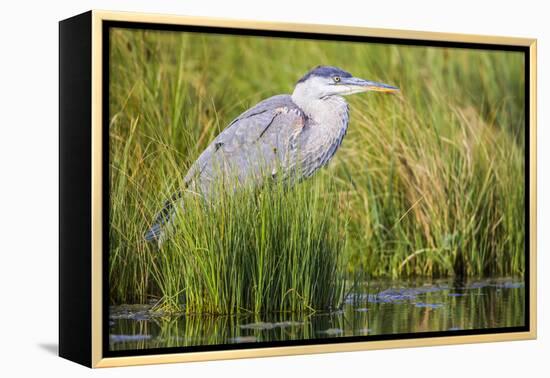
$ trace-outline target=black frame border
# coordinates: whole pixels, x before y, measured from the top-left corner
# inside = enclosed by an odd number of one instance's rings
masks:
[[[59,131],[59,249],[58,253],[59,281],[59,317],[58,322],[59,356],[86,366],[91,366],[92,340],[92,305],[91,301],[92,277],[90,266],[92,233],[91,228],[91,210],[92,206],[91,189],[92,178],[91,171],[91,130],[92,56],[92,12],[87,12],[59,22]]]
[[[294,346],[342,344],[356,342],[395,340],[509,333],[530,331],[530,305],[531,301],[530,262],[530,208],[531,204],[530,189],[531,167],[530,163],[531,125],[530,113],[531,97],[531,58],[529,46],[507,45],[500,44],[446,41],[433,41],[421,39],[412,39],[389,37],[379,37],[302,32],[278,31],[255,29],[170,24],[124,21],[102,20],[102,27],[102,137],[102,200],[103,212],[102,227],[103,231],[102,250],[102,358],[136,356],[230,350],[239,350],[278,347],[290,347]],[[450,331],[443,331],[329,338],[247,343],[140,349],[117,351],[109,350],[109,281],[107,273],[109,266],[109,213],[110,209],[109,154],[109,71],[110,28],[136,29],[162,31],[183,32],[300,39],[389,44],[430,47],[457,48],[500,51],[515,51],[524,53],[525,77],[525,166],[524,178],[525,234],[525,271],[524,275],[525,293],[524,326]]]

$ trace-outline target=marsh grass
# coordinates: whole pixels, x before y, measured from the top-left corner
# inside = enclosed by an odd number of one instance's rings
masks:
[[[344,280],[342,257],[345,244],[345,226],[332,221],[339,220],[338,205],[330,198],[323,198],[326,186],[315,180],[289,189],[280,182],[257,190],[243,189],[236,193],[218,195],[214,204],[208,204],[198,195],[186,195],[185,211],[180,213],[175,225],[177,231],[159,251],[153,275],[159,284],[163,300],[160,307],[176,310],[182,303],[186,313],[226,314],[235,312],[308,311],[325,310],[338,308],[343,300]]]
[[[449,276],[523,275],[524,269],[524,62],[521,53],[507,52],[243,37],[130,30],[116,30],[111,33],[110,68],[110,185],[111,191],[109,273],[111,302],[117,303],[159,300],[159,307],[189,312],[228,313],[238,311],[287,311],[336,307],[356,277]],[[233,118],[262,99],[278,93],[291,93],[295,80],[318,63],[336,65],[362,77],[397,85],[403,92],[398,96],[371,94],[350,96],[351,120],[346,139],[330,164],[313,178],[293,188],[267,187],[255,193],[244,191],[208,207],[190,195],[185,213],[179,216],[173,237],[160,249],[143,242],[143,234],[164,200],[183,186],[182,178],[197,156]]]

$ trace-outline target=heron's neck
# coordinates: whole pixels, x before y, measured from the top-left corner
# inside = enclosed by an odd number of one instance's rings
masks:
[[[332,124],[334,122],[339,123],[345,113],[347,117],[348,105],[345,99],[340,96],[329,96],[322,98],[311,98],[302,94],[302,93],[295,91],[292,95],[293,102],[300,107],[305,114],[317,124],[322,125]]]
[[[296,91],[292,96],[292,99],[302,110],[307,116],[305,131],[299,134],[297,146],[300,150],[305,152],[302,164],[305,169],[303,173],[305,177],[309,177],[318,169],[328,163],[342,142],[347,130],[349,119],[348,106],[343,97],[337,96],[328,96],[321,99],[305,100],[299,96],[295,96]]]

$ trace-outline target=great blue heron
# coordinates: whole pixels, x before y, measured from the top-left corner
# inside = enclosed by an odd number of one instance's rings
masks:
[[[266,179],[291,177],[293,172],[301,179],[309,177],[328,163],[340,145],[346,133],[349,121],[349,112],[348,105],[343,96],[366,91],[391,92],[398,91],[397,87],[358,78],[339,68],[330,66],[318,66],[304,75],[296,84],[292,95],[277,95],[262,101],[236,118],[219,134],[201,154],[191,167],[183,180],[187,189],[201,194],[209,200],[213,200],[212,187],[217,181],[230,174],[236,178],[235,184],[247,181],[259,186],[263,184]],[[145,233],[145,239],[149,241],[155,240],[160,242],[166,238],[166,228],[173,220],[178,211],[184,208],[184,190],[178,192],[165,202],[164,206],[154,220],[152,227]]]

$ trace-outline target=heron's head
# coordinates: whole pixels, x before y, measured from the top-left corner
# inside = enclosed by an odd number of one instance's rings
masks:
[[[328,66],[317,66],[304,75],[296,84],[293,96],[299,96],[300,98],[319,99],[331,96],[343,96],[362,92],[373,91],[389,93],[397,92],[399,89],[393,86],[363,79],[355,77],[348,72],[336,67]]]

